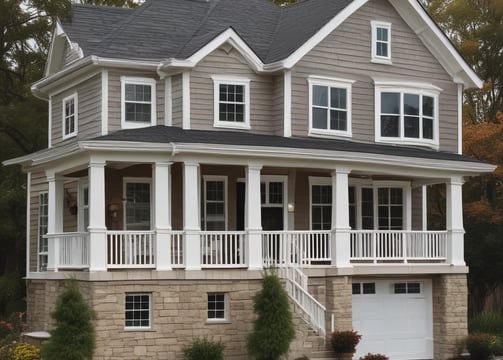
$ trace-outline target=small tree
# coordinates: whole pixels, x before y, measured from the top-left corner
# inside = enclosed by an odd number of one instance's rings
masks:
[[[52,315],[56,322],[56,327],[51,332],[51,338],[42,349],[43,359],[87,360],[91,360],[92,358],[95,345],[95,333],[92,322],[93,315],[92,311],[84,300],[79,290],[75,281],[70,281],[68,287],[59,297],[57,301],[55,311]]]
[[[290,310],[288,296],[281,283],[274,269],[271,268],[264,271],[262,290],[254,296],[254,311],[258,316],[254,323],[254,329],[248,338],[248,352],[258,360],[276,360],[288,352],[289,347],[295,336],[295,332],[292,317]]]

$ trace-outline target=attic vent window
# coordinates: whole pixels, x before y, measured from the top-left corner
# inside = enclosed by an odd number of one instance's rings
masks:
[[[121,120],[122,128],[137,128],[155,125],[156,120],[155,111],[156,107],[155,102],[155,79],[143,78],[121,77]]]
[[[378,63],[391,64],[391,24],[383,22],[371,21],[372,33],[372,62]]]
[[[214,86],[214,127],[241,128],[250,129],[249,113],[250,103],[250,80],[245,78],[233,77],[213,76]]]

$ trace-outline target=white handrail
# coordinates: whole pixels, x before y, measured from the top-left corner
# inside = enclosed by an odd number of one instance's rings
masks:
[[[87,268],[89,265],[89,234],[87,233],[72,232],[72,233],[55,234],[50,236],[59,237],[59,261],[58,268]]]
[[[155,266],[154,257],[155,246],[154,245],[154,231],[107,231],[108,259],[108,268],[143,268],[147,267],[150,268]]]
[[[307,287],[307,275],[305,275],[299,267],[291,265],[290,266],[280,267],[278,273],[283,278],[286,280],[286,290],[288,294],[308,317],[310,323],[315,330],[319,332],[319,335],[326,336],[326,331],[325,318],[326,308],[309,293]]]
[[[201,255],[201,266],[206,268],[211,267],[243,267],[246,265],[245,248],[245,231],[201,231],[200,235]]]

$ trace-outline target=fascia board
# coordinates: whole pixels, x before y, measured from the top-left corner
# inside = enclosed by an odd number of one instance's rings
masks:
[[[457,172],[469,176],[495,171],[496,166],[483,163],[406,157],[376,154],[312,149],[247,146],[240,146],[238,150],[235,145],[191,143],[147,143],[112,141],[86,141],[81,143],[81,148],[86,150],[152,152],[171,152],[172,156],[184,154],[198,154],[222,156],[231,156],[290,159],[296,161],[318,161],[343,162],[361,166],[394,166],[420,169],[423,170]]]
[[[98,67],[107,67],[124,68],[140,70],[157,70],[158,62],[124,60],[122,59],[115,59],[103,58],[95,56],[89,56],[78,60],[57,73],[48,76],[32,84],[31,89],[36,96],[47,101],[49,92],[53,89],[63,84],[67,84],[71,79],[74,79],[84,74],[94,70]]]
[[[389,0],[394,7],[404,20],[416,33],[431,52],[441,63],[454,79],[461,79],[466,87],[471,88],[476,87],[481,89],[483,82],[469,65],[465,61],[454,46],[440,28],[437,26],[417,0]]]
[[[245,59],[252,68],[255,71],[259,72],[264,70],[264,64],[253,51],[232,28],[228,28],[195,53],[186,59],[179,59],[173,58],[167,59],[159,64],[158,72],[168,74],[171,68],[191,68],[196,66],[201,60],[227,42],[231,44]]]

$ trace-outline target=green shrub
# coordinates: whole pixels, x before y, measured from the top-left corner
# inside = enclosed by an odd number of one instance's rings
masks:
[[[483,312],[473,317],[469,322],[469,333],[486,333],[496,335],[503,338],[503,314],[499,313],[491,312]]]
[[[262,289],[254,298],[254,312],[258,315],[254,323],[254,328],[248,339],[247,347],[250,354],[257,360],[276,360],[288,352],[290,344],[295,337],[295,331],[287,293],[278,277],[274,268],[264,269]]]
[[[186,346],[184,348],[184,360],[224,360],[224,352],[225,346],[222,342],[218,341],[211,341],[205,338],[201,339],[196,339]]]
[[[485,360],[489,358],[493,353],[493,348],[496,343],[497,339],[495,335],[484,333],[476,333],[468,336],[466,340],[466,347],[470,354],[471,359],[476,360]]]
[[[354,353],[357,345],[362,337],[356,331],[350,330],[345,331],[336,331],[332,333],[330,339],[332,348],[335,353]]]
[[[47,359],[84,360],[91,360],[95,345],[95,334],[92,322],[93,314],[91,310],[83,298],[79,290],[75,281],[70,281],[68,287],[58,298],[56,305],[55,311],[52,315],[56,323],[56,327],[51,332],[51,337],[47,343],[42,347],[42,358]]]
[[[389,360],[389,357],[386,356],[382,354],[375,354],[369,353],[363,357],[362,358],[361,356],[359,360]]]

